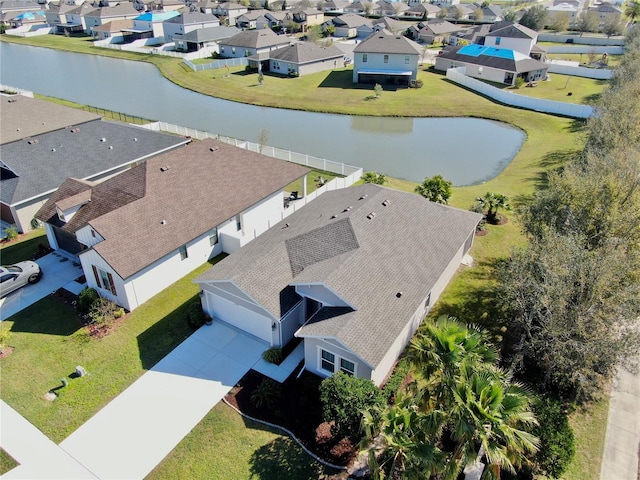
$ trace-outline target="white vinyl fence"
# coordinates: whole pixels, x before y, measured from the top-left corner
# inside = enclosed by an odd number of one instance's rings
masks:
[[[516,94],[509,91],[500,89],[465,75],[466,67],[457,67],[448,69],[446,74],[447,78],[454,82],[494,99],[501,103],[513,106],[541,112],[562,115],[577,118],[587,118],[593,115],[594,111],[592,107],[587,105],[581,105],[555,101],[534,98]]]
[[[542,34],[538,34],[538,42],[554,42],[585,45],[624,45],[625,42],[624,37],[615,37],[611,38],[601,37],[570,35]]]
[[[156,122],[142,126],[148,129],[167,132],[199,139],[212,138],[232,145],[275,158],[338,174],[345,176],[335,178],[313,192],[309,193],[302,198],[291,202],[283,215],[287,216],[325,192],[348,187],[352,185],[362,177],[363,168],[346,164],[270,146],[262,146],[255,143],[201,131],[164,122]]]
[[[613,74],[613,70],[592,68],[562,64],[551,61],[545,62],[548,66],[548,73],[556,73],[565,75],[604,80],[608,80],[612,78]]]
[[[564,53],[569,54],[596,54],[601,55],[605,53],[612,55],[622,55],[625,49],[621,46],[598,46],[572,45],[568,44],[566,45],[560,45],[546,46],[544,47],[548,54],[560,54]]]
[[[212,69],[217,69],[227,67],[244,66],[248,65],[248,60],[245,56],[240,58],[233,58],[217,60],[207,64],[194,64],[187,58],[184,59],[184,63],[190,68],[195,71],[200,71]]]

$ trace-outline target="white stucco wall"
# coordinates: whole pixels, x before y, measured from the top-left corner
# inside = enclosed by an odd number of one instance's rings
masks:
[[[490,36],[485,37],[485,46],[495,47],[497,48],[513,50],[522,53],[526,55],[530,54],[531,49],[535,43],[535,39],[519,38],[497,37]],[[500,45],[497,44],[497,38],[500,38]]]
[[[412,71],[411,79],[415,80],[417,75],[419,56],[417,53],[415,55],[395,54],[388,54],[388,63],[384,62],[384,54],[374,53],[354,53],[353,83],[358,83],[358,75],[360,70],[377,70]],[[405,63],[405,57],[408,57],[408,63]],[[366,55],[366,63],[364,60],[364,55]]]
[[[362,378],[371,379],[372,370],[364,361],[343,347],[336,341],[332,339],[304,338],[305,362],[305,369],[321,377],[326,378],[332,374],[321,368],[320,356],[321,356],[320,350],[324,349],[336,355],[336,372],[339,367],[339,358],[344,358],[352,362],[356,365],[355,377]]]

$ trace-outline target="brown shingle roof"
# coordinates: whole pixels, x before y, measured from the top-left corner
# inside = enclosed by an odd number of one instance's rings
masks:
[[[139,166],[93,187],[90,202],[80,209],[64,228],[74,231],[89,223],[105,240],[93,247],[121,277],[126,279],[159,259],[279,190],[309,172],[308,168],[272,158],[213,140],[197,142],[151,159]],[[53,213],[51,200],[59,201],[60,197],[54,195],[38,214],[39,218]]]

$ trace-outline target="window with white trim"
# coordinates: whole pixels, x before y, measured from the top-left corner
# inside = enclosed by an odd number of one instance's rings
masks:
[[[404,62],[407,66],[410,62],[410,56],[406,55],[404,58]]]
[[[390,55],[386,54],[383,56],[383,60],[385,64],[388,63],[389,63],[389,56]]]
[[[366,53],[363,53],[362,56],[362,61],[363,63],[367,63],[368,59],[368,57]]]
[[[331,373],[335,373],[335,355],[323,349],[321,351],[321,368],[326,371]]]
[[[112,276],[110,272],[105,271],[93,265],[92,264],[92,269],[96,283],[97,287],[106,290],[110,292],[114,295],[118,295],[117,294],[115,283]]]
[[[213,228],[209,233],[209,240],[210,246],[213,246],[217,244],[218,242],[218,233],[217,228]]]
[[[340,370],[343,372],[353,376],[355,375],[355,363],[343,358],[340,358]]]
[[[336,373],[337,371],[341,371],[349,375],[356,376],[356,363],[346,358],[339,356],[339,355],[321,348],[320,349],[320,368],[324,371],[330,374]]]

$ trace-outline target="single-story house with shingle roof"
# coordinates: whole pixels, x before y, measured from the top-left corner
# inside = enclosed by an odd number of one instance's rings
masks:
[[[269,21],[266,15],[269,11],[265,9],[258,9],[254,10],[251,10],[241,15],[236,18],[236,26],[241,29],[263,29],[269,26]]]
[[[114,20],[98,26],[92,27],[92,34],[96,41],[110,39],[110,43],[122,43],[124,39],[124,35],[123,30],[133,28],[133,20],[128,19],[126,20]]]
[[[44,101],[18,95],[5,96],[1,98],[0,117],[2,141],[2,154],[0,187],[1,219],[10,224],[15,224],[20,232],[32,230],[31,223],[35,214],[64,180],[68,176],[93,181],[101,181],[153,156],[188,142],[185,138],[118,123],[102,121],[98,115]]]
[[[353,82],[358,83],[403,86],[408,86],[411,80],[416,80],[419,61],[422,52],[420,46],[415,42],[401,35],[392,35],[381,31],[370,36],[358,44],[353,51],[354,57]]]
[[[269,71],[276,73],[298,76],[328,70],[335,68],[344,66],[344,53],[336,47],[332,46],[324,47],[317,45],[312,42],[298,42],[293,44],[270,52],[269,57]]]
[[[503,49],[482,45],[469,45],[445,49],[436,59],[435,70],[445,71],[450,68],[465,66],[467,76],[514,86],[516,78],[520,77],[526,82],[536,81],[545,78],[548,69],[548,65],[514,50]]]
[[[215,319],[228,323],[257,337],[274,346],[286,345],[294,336],[304,340],[304,369],[323,377],[341,371],[382,384],[410,339],[457,270],[471,247],[480,215],[431,202],[418,195],[367,184],[361,186],[328,192],[288,217],[257,239],[223,260],[195,280],[202,292],[201,298],[203,309]]]
[[[129,310],[134,309],[211,258],[223,252],[231,253],[263,233],[284,217],[283,187],[309,173],[308,168],[213,140],[197,141],[156,157],[99,184],[68,178],[37,213],[36,217],[45,223],[47,237],[53,248],[60,248],[57,240],[60,232],[64,232],[80,261],[89,286],[97,289],[100,294]]]
[[[361,27],[366,27],[366,31],[370,34],[373,30],[373,21],[356,14],[349,13],[338,16],[332,19],[331,22],[335,29],[333,36],[338,37],[352,38],[359,36],[358,31]]]
[[[268,29],[243,31],[232,37],[220,42],[219,52],[221,56],[229,58],[239,58],[263,54],[290,44],[291,40],[287,37],[283,35],[278,35],[271,30],[267,28]]]
[[[239,28],[233,27],[221,26],[198,29],[183,35],[178,35],[174,36],[174,40],[177,50],[188,52],[197,51],[209,45],[216,46],[223,40],[229,39],[240,32]]]
[[[433,19],[426,22],[422,22],[418,25],[416,30],[411,34],[415,39],[426,44],[441,43],[447,43],[450,36],[467,29],[467,26],[457,25],[442,19]]]

